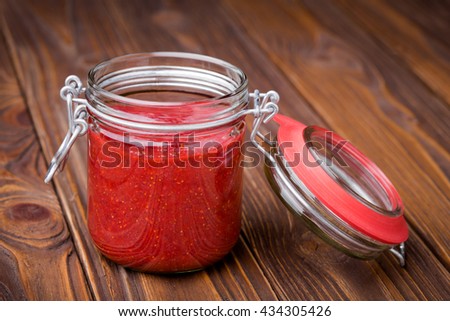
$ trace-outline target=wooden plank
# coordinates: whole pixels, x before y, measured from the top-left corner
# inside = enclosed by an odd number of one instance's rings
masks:
[[[439,29],[425,29],[415,23],[412,19],[419,16],[422,23],[427,16],[430,24],[443,12],[450,12],[450,1],[446,11],[438,5],[427,5],[427,14],[405,15],[393,8],[397,6],[402,7],[402,1],[354,1],[342,0],[338,2],[352,18],[369,31],[372,36],[381,42],[381,46],[385,45],[387,50],[392,51],[397,58],[397,63],[401,65],[406,63],[434,93],[448,104],[450,103],[450,58],[449,47],[442,43],[439,38],[433,36],[439,33]],[[439,145],[423,135],[417,137],[426,148],[435,161],[442,169],[448,178],[450,175],[450,158],[448,142],[443,142]],[[447,38],[450,27],[450,20],[446,20]],[[412,8],[417,1],[412,1],[405,7]],[[444,117],[448,125],[450,118],[447,113]]]
[[[3,28],[12,56],[13,62],[34,123],[44,155],[48,163],[63,137],[67,124],[66,115],[62,112],[64,108],[56,94],[60,85],[56,83],[61,81],[53,70],[58,70],[62,73],[70,74],[66,67],[71,68],[72,64],[61,64],[62,58],[66,53],[74,60],[74,45],[65,42],[69,33],[69,26],[59,19],[65,14],[58,12],[58,6],[54,6],[55,11],[39,9],[38,3],[15,2],[11,1],[4,4],[4,12],[5,24]],[[54,182],[62,207],[64,215],[70,230],[74,243],[92,292],[93,298],[98,299],[127,299],[126,287],[120,284],[120,275],[115,268],[109,268],[106,260],[101,261],[89,238],[85,223],[84,208],[85,200],[78,191],[85,189],[86,183],[85,176],[77,173],[83,173],[83,165],[80,161],[81,155],[86,155],[85,144],[77,144],[72,152],[72,156],[68,163],[72,171],[67,171]],[[56,45],[44,46],[39,42],[44,37]],[[62,27],[56,28],[50,24],[55,23],[54,19],[59,20]],[[59,10],[63,11],[68,8],[61,6]],[[49,65],[45,65],[47,60],[51,61]],[[41,21],[49,21],[49,25]],[[75,164],[81,164],[81,169]],[[16,24],[19,20],[23,24]]]
[[[70,73],[85,75],[90,66],[102,59],[132,51],[182,50],[205,53],[228,60],[244,68],[250,78],[252,87],[266,90],[275,87],[282,94],[282,112],[310,123],[341,129],[349,125],[340,126],[323,110],[316,107],[326,99],[312,100],[311,85],[305,82],[329,83],[313,72],[302,74],[303,80],[291,76],[285,80],[283,72],[290,74],[299,68],[280,64],[281,57],[267,53],[279,46],[288,46],[294,51],[303,49],[298,42],[286,41],[284,37],[297,29],[278,31],[278,26],[289,20],[289,16],[273,21],[264,16],[277,11],[270,5],[258,2],[239,12],[239,23],[231,16],[219,6],[204,2],[194,4],[152,1],[104,2],[89,2],[89,10],[81,10],[88,4],[68,2],[61,6],[44,2],[21,2],[23,13],[15,3],[9,15],[7,34],[10,46],[15,53],[15,65],[23,82],[27,84],[25,90],[41,140],[48,161],[60,141],[65,129],[65,113],[57,94],[64,76]],[[172,299],[309,299],[406,299],[449,298],[448,292],[437,287],[444,284],[449,275],[413,230],[410,263],[406,270],[399,269],[391,256],[382,256],[378,261],[364,262],[349,258],[321,242],[287,212],[268,187],[260,167],[246,170],[243,240],[225,261],[201,273],[183,276],[153,276],[127,271],[99,257],[90,242],[85,226],[84,207],[86,203],[85,182],[85,150],[83,145],[77,144],[67,168],[56,182],[63,206],[95,298]],[[265,18],[266,25],[249,33],[242,32],[243,19],[250,18]],[[261,33],[274,38],[263,47]],[[43,117],[43,113],[50,109],[46,104],[60,108]],[[418,161],[429,162],[429,156],[422,152]],[[299,87],[318,112],[298,93]],[[431,270],[437,275],[429,277],[421,268]],[[416,146],[413,152],[421,147],[415,139],[411,139]],[[251,43],[256,36],[259,47]],[[328,99],[334,99],[333,95],[324,95]],[[374,144],[373,138],[369,137],[369,144]],[[279,65],[267,59],[266,54]],[[348,132],[357,136],[357,130]],[[262,11],[254,10],[263,5]],[[17,29],[17,21],[23,25]]]
[[[392,180],[403,197],[407,210],[406,214],[411,227],[410,245],[415,251],[409,253],[408,267],[401,274],[401,279],[388,277],[395,274],[390,266],[378,267],[377,271],[368,272],[366,263],[336,263],[337,270],[317,272],[317,266],[322,267],[323,257],[314,257],[314,263],[308,260],[310,271],[314,271],[315,278],[301,279],[292,277],[301,274],[283,264],[284,276],[277,275],[277,279],[289,278],[293,292],[299,291],[314,280],[330,277],[319,286],[309,288],[314,297],[371,298],[449,298],[448,288],[441,284],[448,284],[448,252],[449,236],[448,232],[449,184],[445,175],[424,150],[418,135],[441,146],[448,143],[447,106],[438,99],[407,69],[396,64],[395,59],[381,48],[356,25],[339,12],[332,3],[316,1],[307,2],[308,9],[298,2],[243,1],[225,0],[225,5],[240,22],[242,30],[252,37],[331,127],[349,139],[379,165]],[[358,289],[358,283],[369,278],[371,282],[363,289]],[[267,253],[260,253],[264,262],[272,262]],[[424,266],[424,257],[433,262],[433,266]],[[342,288],[342,282],[359,293],[352,292],[350,288]],[[421,280],[425,280],[434,286],[424,285]],[[418,275],[411,277],[412,270],[417,271]],[[299,249],[305,251],[304,246],[298,245]],[[375,262],[368,263],[372,268]],[[313,10],[316,17],[308,10]],[[288,239],[295,243],[294,238]]]
[[[387,48],[397,55],[399,64],[405,62],[438,96],[443,98],[450,105],[450,92],[449,88],[450,78],[450,56],[448,47],[432,37],[412,21],[410,16],[403,15],[391,7],[392,1],[357,1],[341,0],[337,2],[344,7],[346,12],[350,13],[352,18],[369,30],[371,35],[381,42]],[[433,20],[437,13],[433,11],[432,18],[427,20]],[[447,21],[448,30],[450,30],[450,22]],[[450,13],[450,6],[446,10]]]
[[[59,202],[51,185],[45,185],[41,178],[46,166],[36,135],[9,58],[3,37],[0,37],[0,81],[2,85],[0,89],[0,272],[0,300],[56,300],[62,298],[73,300],[86,300],[90,298],[90,292],[67,226],[62,216]]]
[[[393,8],[394,8],[416,24],[429,36],[439,41],[448,48],[450,47],[450,39],[449,35],[450,25],[450,0],[410,0],[408,1],[391,1],[387,4]]]
[[[92,61],[99,62],[105,58],[133,51],[145,51],[144,45],[152,44],[153,50],[164,45],[166,49],[178,45],[172,39],[158,36],[140,43],[133,37],[125,37],[121,31],[129,21],[138,24],[147,24],[147,17],[136,15],[130,19],[120,13],[122,7],[135,7],[138,3],[130,3],[118,2],[113,5],[108,2],[89,2],[89,10],[85,10],[79,2],[74,8],[69,1],[62,6],[44,2],[36,3],[31,1],[21,5],[11,1],[8,7],[6,32],[9,44],[15,51],[15,62],[21,81],[25,86],[24,90],[43,146],[45,155],[48,161],[56,149],[66,129],[65,112],[58,98],[58,88],[67,74],[75,73],[83,77],[93,65]],[[70,227],[88,279],[96,299],[206,300],[217,299],[276,299],[271,288],[247,247],[240,242],[233,252],[223,263],[207,270],[186,277],[149,275],[126,270],[108,261],[99,255],[92,245],[86,227],[86,193],[85,186],[86,156],[85,146],[78,143],[72,150],[70,159],[64,172],[60,174],[55,183]],[[152,24],[146,27],[156,34],[161,34],[162,25]],[[21,25],[17,26],[16,21],[22,21]]]
[[[288,115],[300,117],[309,122],[326,126],[325,120],[312,109],[308,105],[304,98],[296,93],[295,89],[279,70],[252,41],[235,23],[218,4],[212,5],[206,0],[195,1],[195,5],[187,0],[174,2],[158,1],[132,0],[133,5],[125,5],[122,0],[106,2],[104,9],[110,13],[111,21],[120,24],[121,28],[116,28],[114,41],[119,41],[123,52],[152,51],[183,51],[204,54],[223,59],[241,68],[247,75],[249,79],[249,90],[252,91],[257,88],[262,92],[274,89],[274,84],[278,84],[276,90],[283,96],[283,106],[287,106],[285,111]],[[205,28],[211,31],[207,33],[204,32]]]
[[[450,186],[448,178],[424,151],[422,143],[428,141],[435,146],[439,146],[443,157],[448,158],[450,127],[450,108],[425,87],[410,70],[398,64],[392,53],[386,48],[381,47],[359,27],[347,30],[354,23],[337,6],[331,5],[323,7],[319,1],[314,2],[304,2],[307,6],[328,30],[332,30],[334,35],[339,37],[354,49],[354,59],[365,67],[367,76],[379,77],[377,87],[375,79],[368,97],[355,101],[353,111],[349,110],[354,116],[353,125],[360,119],[367,119],[367,125],[360,121],[361,127],[365,128],[366,134],[362,131],[357,133],[362,138],[354,142],[364,150],[364,142],[371,139],[378,144],[378,149],[367,152],[374,154],[373,159],[383,167],[400,191],[408,211],[409,222],[416,230],[448,269],[450,265],[450,258],[448,248],[450,240],[447,223],[450,205],[449,198]],[[380,119],[380,126],[366,127],[375,119]],[[359,108],[361,105],[377,109],[373,111]],[[387,148],[395,152],[388,153],[382,151]],[[296,14],[297,21],[304,16],[300,14]],[[354,97],[351,93],[347,100]],[[410,116],[410,121],[404,120]],[[330,111],[324,108],[325,113]],[[348,73],[350,79],[352,74]]]

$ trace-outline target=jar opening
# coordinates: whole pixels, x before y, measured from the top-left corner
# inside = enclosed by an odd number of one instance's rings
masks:
[[[197,54],[173,52],[157,52],[126,55],[103,62],[94,67],[88,74],[88,87],[86,91],[86,96],[89,103],[88,110],[100,120],[133,127],[133,123],[139,123],[139,127],[157,127],[161,130],[165,125],[167,130],[179,128],[186,124],[195,129],[195,124],[209,123],[213,126],[216,121],[236,120],[238,112],[246,108],[248,102],[247,77],[240,69],[224,61],[214,58]]]

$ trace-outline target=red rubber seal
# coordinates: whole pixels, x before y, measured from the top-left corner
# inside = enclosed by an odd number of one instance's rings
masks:
[[[403,206],[400,196],[392,184],[376,165],[349,143],[344,145],[348,153],[358,161],[380,184],[385,190],[392,204],[396,204],[400,211],[399,216],[390,216],[384,215],[360,201],[346,189],[335,181],[321,166],[307,166],[304,161],[298,161],[298,157],[303,152],[309,155],[302,155],[310,160],[315,158],[305,146],[306,143],[304,133],[306,126],[288,117],[277,114],[274,119],[280,126],[277,136],[278,143],[285,159],[291,167],[294,172],[316,198],[337,216],[358,231],[371,238],[386,244],[400,244],[408,239],[408,229],[406,221],[403,215]],[[338,135],[333,134],[336,140],[343,141]]]

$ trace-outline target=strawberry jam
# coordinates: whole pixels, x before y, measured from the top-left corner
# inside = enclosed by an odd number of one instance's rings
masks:
[[[89,134],[88,183],[89,194],[88,221],[90,233],[98,249],[107,257],[124,266],[141,271],[162,273],[190,271],[201,269],[223,258],[236,243],[240,230],[242,187],[241,146],[244,130],[244,122],[237,125],[197,135],[172,135],[170,140],[164,141],[115,134],[91,123]]]

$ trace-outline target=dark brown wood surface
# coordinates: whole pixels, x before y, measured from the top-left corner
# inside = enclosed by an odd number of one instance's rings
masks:
[[[33,1],[1,1],[0,82],[0,299],[13,300],[381,300],[450,300],[450,231],[450,154],[450,1],[392,1],[315,0],[295,1],[226,0],[216,1],[99,1]],[[67,75],[76,74],[84,80],[89,69],[102,60],[127,53],[148,51],[187,51],[215,56],[241,67],[248,74],[251,89],[277,90],[281,97],[281,112],[308,124],[315,124],[332,129],[350,140],[379,165],[398,189],[405,203],[410,235],[407,245],[407,266],[401,269],[392,255],[384,254],[372,261],[362,261],[348,257],[321,241],[287,210],[270,189],[261,166],[245,169],[243,232],[237,245],[223,261],[203,271],[185,275],[163,276],[139,273],[124,269],[101,256],[92,244],[86,225],[86,141],[81,138],[73,147],[65,169],[49,186],[42,183],[46,168],[67,130],[66,111],[58,93]]]

